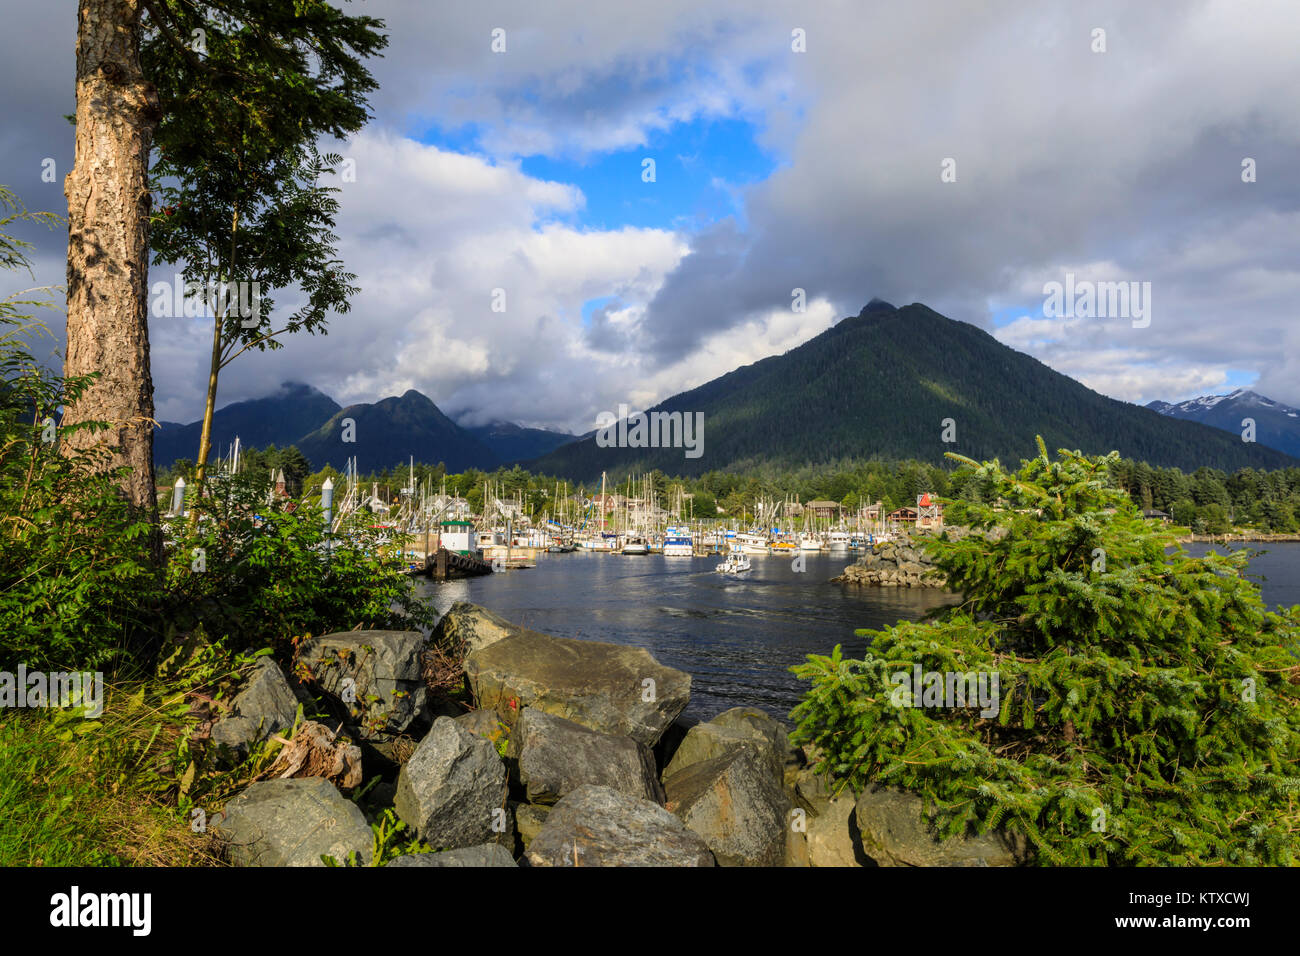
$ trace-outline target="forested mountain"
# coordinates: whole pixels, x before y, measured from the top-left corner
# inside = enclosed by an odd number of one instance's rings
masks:
[[[372,471],[406,463],[410,457],[429,464],[444,463],[449,471],[460,471],[470,468],[490,468],[500,464],[498,457],[481,441],[449,418],[426,396],[412,388],[399,397],[389,397],[375,403],[354,404],[340,410],[319,428],[294,443],[317,469],[327,464],[342,470],[348,458],[355,457],[360,471]]]
[[[506,463],[533,458],[547,453],[565,444],[577,440],[578,436],[544,429],[530,428],[507,422],[493,422],[482,426],[467,426],[465,430],[476,437],[494,453],[501,461]]]
[[[442,460],[453,470],[470,467],[490,467],[543,454],[577,438],[573,435],[501,422],[464,429],[445,416],[430,399],[415,390],[374,403],[362,403],[343,409],[336,401],[309,385],[285,382],[276,393],[261,398],[233,403],[215,412],[213,423],[213,456],[224,455],[238,435],[243,448],[256,448],[297,446],[318,469],[328,463],[338,467],[352,454],[364,460],[363,468],[380,469],[406,462],[410,456],[433,465]],[[164,422],[155,433],[154,454],[156,468],[165,469],[181,458],[192,461],[198,454],[201,420],[187,424]],[[350,417],[357,422],[357,445],[343,444],[341,420]]]
[[[1245,419],[1253,420],[1255,424],[1255,442],[1293,456],[1300,456],[1300,411],[1246,389],[1240,389],[1224,395],[1203,396],[1176,404],[1154,401],[1145,406],[1164,415],[1201,423],[1241,436]]]
[[[1246,466],[1273,468],[1297,464],[1291,457],[1199,424],[1163,416],[1152,410],[1108,398],[1006,346],[973,325],[951,320],[916,302],[901,309],[875,299],[856,317],[847,318],[794,350],[732,371],[695,389],[671,397],[648,411],[704,413],[703,455],[687,459],[682,449],[600,448],[592,436],[526,463],[530,469],[587,481],[603,472],[620,473],[658,468],[670,474],[695,475],[713,469],[734,469],[766,464],[788,466],[860,458],[939,460],[950,450],[977,459],[999,457],[1009,461],[1035,454],[1034,436],[1041,433],[1049,448],[1067,447],[1097,454],[1117,449],[1127,458],[1192,470],[1202,466],[1230,469]],[[953,442],[942,441],[948,419]]]
[[[216,411],[213,418],[212,437],[213,457],[223,455],[238,435],[243,447],[285,446],[318,428],[341,408],[336,401],[308,384],[285,382],[276,393],[261,398],[232,403]],[[154,459],[157,467],[165,468],[178,459],[197,459],[202,421],[186,424],[162,422],[154,434]]]

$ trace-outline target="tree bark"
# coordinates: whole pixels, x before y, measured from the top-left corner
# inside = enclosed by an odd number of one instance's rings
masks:
[[[69,435],[63,444],[71,450],[102,444],[112,448],[109,466],[131,466],[121,488],[138,514],[156,524],[158,519],[152,449],[155,424],[148,338],[148,218],[151,200],[147,177],[153,131],[159,117],[157,97],[140,70],[140,0],[79,0],[76,66],[75,164],[64,182],[69,211],[67,270],[67,326],[66,377],[99,372],[101,377],[64,413],[64,424],[96,420],[110,423],[107,431]]]

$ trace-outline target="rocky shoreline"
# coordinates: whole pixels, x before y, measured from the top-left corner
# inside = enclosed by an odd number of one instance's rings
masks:
[[[249,867],[374,863],[374,825],[381,814],[393,813],[433,851],[398,855],[388,866],[789,866],[1012,865],[1025,861],[1024,846],[1000,834],[938,841],[922,815],[918,796],[884,787],[856,795],[814,772],[815,755],[790,744],[786,725],[756,708],[734,708],[691,726],[681,720],[690,696],[691,676],[660,664],[642,648],[554,637],[518,627],[479,607],[461,602],[449,610],[429,639],[414,631],[355,631],[316,637],[302,644],[290,674],[264,658],[211,732],[211,746],[228,750],[232,760],[273,736],[282,746],[270,768],[213,816],[211,829],[231,863]],[[465,686],[475,710],[433,693],[425,680],[430,655],[462,655]],[[295,724],[299,703],[312,712],[326,706],[334,731],[312,720]],[[364,777],[371,792],[367,804],[352,800]]]
[[[838,576],[831,579],[832,583],[862,586],[945,589],[947,584],[946,576],[933,563],[924,550],[910,535],[905,534],[893,540],[877,543]]]
[[[830,579],[832,583],[861,587],[883,587],[947,589],[946,575],[935,567],[918,540],[905,533],[893,540],[876,544],[839,575]],[[1195,534],[1177,538],[1178,543],[1200,542],[1226,544],[1233,542],[1287,542],[1300,541],[1300,535],[1246,532],[1220,535],[1205,535]],[[950,537],[956,539],[971,533],[968,528],[952,527],[943,531]],[[1001,529],[993,529],[992,534],[1006,533]]]

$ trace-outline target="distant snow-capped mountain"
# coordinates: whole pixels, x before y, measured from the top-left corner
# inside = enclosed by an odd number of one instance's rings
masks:
[[[1197,422],[1240,435],[1243,431],[1243,420],[1249,418],[1255,421],[1255,438],[1258,443],[1293,456],[1300,456],[1300,410],[1268,398],[1248,389],[1238,389],[1227,394],[1202,396],[1178,403],[1152,401],[1146,406],[1164,415]]]

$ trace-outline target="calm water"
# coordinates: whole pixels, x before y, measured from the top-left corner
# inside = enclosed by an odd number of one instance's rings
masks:
[[[1233,542],[1228,545],[1199,543],[1184,544],[1185,551],[1199,557],[1212,549],[1221,554],[1247,547],[1251,549],[1265,552],[1254,557],[1249,563],[1248,576],[1260,586],[1263,600],[1271,609],[1279,605],[1289,607],[1300,603],[1300,542]]]
[[[787,670],[810,653],[827,653],[838,642],[848,655],[862,656],[866,641],[853,635],[854,628],[876,628],[921,617],[927,610],[955,600],[944,592],[911,589],[845,588],[827,582],[854,559],[851,555],[806,554],[806,572],[793,572],[789,558],[750,556],[754,569],[742,578],[720,575],[712,570],[720,559],[578,553],[540,556],[534,568],[450,582],[422,582],[440,613],[460,599],[482,605],[511,621],[558,636],[643,646],[660,662],[692,674],[692,698],[686,714],[702,720],[733,706],[756,706],[784,719],[806,686]],[[1269,605],[1300,603],[1300,543],[1272,544],[1269,553],[1252,561],[1252,572],[1266,576],[1262,594]],[[1197,544],[1188,550],[1202,555],[1210,546]]]
[[[919,617],[928,609],[952,599],[941,592],[888,589],[860,590],[826,583],[852,561],[848,555],[806,554],[806,572],[794,572],[789,558],[751,556],[752,571],[740,578],[712,571],[721,558],[674,558],[577,553],[539,556],[536,567],[456,581],[424,583],[440,613],[460,599],[479,604],[518,624],[559,636],[643,646],[660,662],[692,674],[692,696],[686,714],[703,720],[733,706],[756,706],[784,718],[798,700],[803,686],[787,669],[810,653],[828,653],[836,643],[843,643],[846,652],[861,656],[866,641],[853,635],[854,628],[877,627]]]

